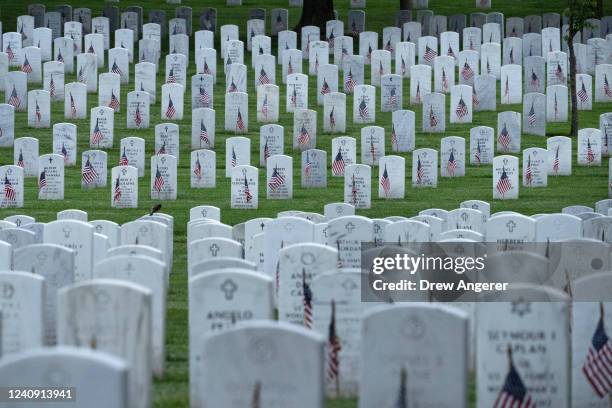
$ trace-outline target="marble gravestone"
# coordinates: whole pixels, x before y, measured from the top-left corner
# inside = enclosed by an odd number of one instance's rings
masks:
[[[227,406],[232,400],[242,406],[250,404],[272,406],[279,403],[316,408],[322,408],[324,399],[324,389],[321,373],[323,372],[324,346],[323,336],[308,330],[284,323],[259,321],[246,323],[205,340],[203,358],[206,362],[203,373],[207,380],[201,394],[206,395],[207,405],[216,406]],[[244,392],[236,393],[229,384],[246,383]],[[302,351],[298,354],[291,352],[297,347]],[[291,393],[286,392],[290,387]]]
[[[549,161],[548,170],[550,175],[556,176],[559,175],[571,175],[572,171],[572,142],[570,138],[563,136],[555,136],[547,139],[547,146]]]
[[[415,304],[397,307],[386,306],[373,309],[363,316],[362,341],[360,349],[361,356],[359,401],[364,406],[371,406],[376,404],[414,406],[424,403],[432,403],[442,406],[449,404],[460,407],[467,407],[468,325],[468,314],[450,306],[427,304],[419,305]],[[447,388],[444,393],[440,393],[436,383],[428,379],[433,377],[441,379],[448,376]],[[445,330],[452,330],[454,334],[452,341],[459,352],[449,353],[448,343],[452,340],[440,334]],[[417,367],[410,363],[415,357],[422,361]],[[410,389],[419,391],[410,393]]]
[[[214,270],[208,273],[195,276],[189,280],[189,306],[191,310],[199,310],[203,312],[199,314],[191,313],[189,317],[189,332],[190,354],[189,361],[191,392],[191,405],[196,406],[204,406],[209,396],[200,391],[206,384],[204,369],[208,362],[205,358],[203,343],[206,337],[231,329],[236,323],[252,320],[272,320],[274,312],[273,295],[273,280],[265,275],[242,269],[228,269],[226,270]]]
[[[350,204],[356,208],[371,208],[371,167],[364,164],[348,164],[344,170],[344,202]]]
[[[493,198],[496,199],[517,199],[519,191],[518,179],[519,173],[518,158],[507,155],[503,155],[501,156],[496,156],[493,160],[493,178],[492,182]]]
[[[332,176],[336,177],[340,177],[344,176],[346,166],[352,164],[356,164],[356,156],[357,152],[356,145],[356,141],[353,137],[343,136],[332,139],[332,160],[331,164]]]
[[[191,163],[190,182],[191,188],[214,188],[216,184],[216,169],[215,165],[216,161],[216,152],[212,150],[201,149],[199,150],[195,150],[191,152]]]
[[[35,275],[27,271],[7,271],[0,273],[0,286],[3,290],[3,297],[0,303],[0,312],[2,316],[2,337],[0,343],[2,347],[3,356],[42,347],[44,335],[44,312],[45,280],[40,276]]]
[[[429,187],[437,187],[438,161],[438,154],[434,149],[426,148],[422,148],[413,151],[412,170],[412,186],[416,188]]]
[[[152,293],[145,287],[128,282],[100,279],[81,283],[61,290],[58,296],[58,343],[66,345],[84,345],[89,348],[106,351],[127,361],[130,366],[128,391],[129,407],[149,407],[151,398],[151,355],[152,351],[151,336],[152,331],[151,302]],[[118,308],[124,311],[120,314],[112,312]],[[122,335],[116,336],[120,331]]]
[[[111,206],[114,208],[138,208],[138,168],[131,165],[120,165],[111,169],[111,183],[112,187],[111,194]]]
[[[246,165],[239,165],[231,169],[231,208],[248,209],[258,209],[258,169],[252,166]]]
[[[64,163],[65,157],[59,154],[47,154],[39,157],[38,164],[38,169],[39,173],[38,180],[38,199],[47,200],[64,200]]]

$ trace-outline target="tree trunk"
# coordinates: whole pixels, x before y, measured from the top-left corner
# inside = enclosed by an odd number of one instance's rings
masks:
[[[604,11],[603,0],[597,0],[596,14],[596,18],[600,19],[603,18],[604,15]]]
[[[399,3],[400,4],[399,7],[400,10],[409,10],[410,8],[410,0],[400,0]]]
[[[576,73],[576,58],[574,48],[573,39],[575,35],[574,20],[573,13],[570,13],[569,20],[569,26],[567,44],[568,42],[569,64],[569,90],[568,88],[571,98],[571,124],[570,137],[577,137],[579,124],[577,96],[575,91]]]
[[[333,0],[303,0],[302,17],[294,29],[294,31],[300,33],[303,26],[316,26],[320,28],[322,33],[325,33],[325,26],[326,22],[335,18],[334,11]]]

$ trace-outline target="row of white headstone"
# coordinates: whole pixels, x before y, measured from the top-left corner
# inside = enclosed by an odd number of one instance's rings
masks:
[[[324,396],[359,396],[361,407],[405,401],[405,406],[429,402],[467,406],[468,369],[476,369],[477,406],[492,406],[513,366],[531,397],[537,404],[564,407],[603,403],[582,370],[593,346],[590,341],[600,322],[610,324],[608,301],[601,312],[597,303],[575,303],[569,313],[569,297],[558,289],[568,282],[548,282],[557,289],[531,286],[508,292],[499,303],[430,304],[381,306],[361,302],[360,242],[377,239],[396,242],[395,235],[407,233],[424,242],[435,227],[443,234],[459,227],[468,239],[478,240],[478,231],[490,242],[570,239],[587,243],[592,252],[565,257],[563,267],[572,270],[572,295],[605,296],[611,283],[609,269],[610,244],[586,238],[612,227],[608,213],[612,200],[601,200],[596,210],[578,205],[563,209],[564,214],[525,216],[509,213],[490,214],[488,202],[467,201],[457,210],[428,209],[413,220],[396,217],[376,221],[354,215],[354,207],[340,203],[327,204],[324,215],[294,211],[279,213],[278,219],[260,218],[232,227],[220,223],[220,209],[208,206],[191,208],[188,229],[189,255],[189,321],[191,406],[226,406],[229,401],[270,405],[282,401],[300,407],[322,407]],[[24,272],[0,272],[5,302],[1,302],[3,358],[0,362],[0,377],[6,385],[75,385],[80,398],[98,397],[90,406],[151,406],[151,371],[160,376],[164,363],[155,339],[163,338],[163,314],[171,250],[166,247],[172,218],[161,214],[119,226],[108,221],[88,221],[86,212],[70,210],[58,214],[59,220],[42,226],[29,216],[16,215],[3,222],[0,239],[13,244],[0,246],[13,262],[0,268]],[[498,265],[500,275],[533,270],[533,283],[546,262],[545,256],[511,250]],[[98,256],[92,274],[82,280],[79,261],[91,248],[91,235],[115,236],[117,246]],[[259,245],[263,265],[242,258],[249,245]],[[304,288],[312,293],[310,312],[304,312]],[[75,375],[85,366],[104,377]],[[103,396],[93,390],[92,378],[97,388],[108,383]],[[272,322],[276,302],[281,323]],[[52,345],[56,341],[60,348],[36,349],[44,344]],[[437,238],[455,240],[461,236],[441,235]],[[446,385],[448,392],[439,394],[439,383]],[[335,335],[330,337],[332,310]],[[572,363],[565,358],[571,347]],[[37,232],[43,236],[37,245]]]

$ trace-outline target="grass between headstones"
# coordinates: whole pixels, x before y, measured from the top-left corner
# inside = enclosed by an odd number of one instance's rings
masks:
[[[222,209],[222,222],[232,225],[256,217],[275,217],[277,212],[290,209],[322,212],[325,203],[343,200],[343,179],[328,176],[328,187],[324,189],[301,189],[299,177],[301,166],[300,152],[290,151],[293,116],[284,111],[285,87],[281,85],[280,65],[277,66],[277,83],[280,87],[280,124],[285,126],[285,152],[294,158],[294,195],[292,200],[265,200],[265,169],[260,169],[260,205],[258,211],[230,210],[230,182],[224,177],[225,139],[235,134],[223,131],[225,85],[222,62],[217,65],[218,79],[215,89],[217,172],[217,188],[196,190],[189,188],[191,124],[190,77],[195,74],[194,51],[188,69],[184,116],[180,124],[181,157],[178,166],[178,200],[163,202],[163,211],[175,217],[175,257],[167,301],[167,367],[163,380],[155,380],[154,395],[155,407],[188,407],[188,371],[186,229],[190,208],[200,204],[216,205]],[[73,121],[78,127],[78,165],[65,170],[65,199],[61,201],[38,201],[36,179],[26,179],[24,208],[0,210],[0,218],[15,214],[28,214],[43,222],[54,220],[58,211],[69,208],[78,208],[88,211],[90,220],[108,219],[122,224],[144,214],[158,202],[150,199],[149,157],[154,153],[154,124],[162,123],[160,103],[168,39],[165,35],[162,46],[164,56],[160,60],[161,67],[157,78],[158,90],[157,104],[151,106],[151,126],[147,130],[126,130],[127,92],[133,90],[134,66],[130,66],[130,84],[121,88],[122,111],[115,114],[114,149],[107,149],[109,168],[119,163],[119,139],[130,136],[137,136],[146,139],[146,176],[139,181],[139,209],[111,209],[110,181],[105,189],[82,190],[80,186],[80,154],[89,148],[89,110],[97,105],[97,94],[88,94],[88,119]],[[492,212],[510,210],[529,215],[544,212],[558,212],[566,205],[579,204],[593,206],[596,201],[607,198],[608,166],[606,158],[601,167],[577,167],[574,154],[572,177],[549,177],[547,189],[520,189],[519,200],[492,202]],[[359,215],[380,218],[392,215],[414,216],[422,209],[435,207],[449,209],[456,208],[461,201],[469,199],[492,201],[492,185],[491,166],[476,167],[466,166],[466,177],[452,179],[440,178],[436,189],[415,189],[410,187],[408,170],[405,200],[386,200],[373,197],[371,210],[358,210]],[[522,112],[522,105],[499,105],[499,88],[497,112],[476,112],[470,125],[447,124],[446,134],[429,135],[421,132],[421,108],[409,105],[409,80],[404,80],[404,108],[414,110],[416,118],[416,148],[428,147],[439,150],[442,136],[462,136],[469,147],[469,128],[481,125],[497,128],[497,113],[506,110]],[[219,51],[219,27],[224,24],[237,24],[240,28],[240,38],[246,43],[246,22],[249,9],[263,6],[261,1],[243,0],[243,7],[226,7],[225,1],[213,0],[205,5],[219,10],[215,44]],[[562,11],[559,4],[543,0],[523,1],[493,0],[493,11],[501,11],[508,17]],[[366,30],[377,31],[381,38],[383,27],[393,25],[399,5],[397,1],[379,2],[369,0],[366,9]],[[249,68],[248,79],[250,136],[253,165],[259,164],[259,125],[256,121],[256,91],[254,85],[253,71]],[[40,140],[40,154],[50,153],[52,149],[52,129],[27,129],[27,113],[16,113],[15,137],[33,136]],[[435,14],[451,15],[478,11],[473,0],[439,0],[430,2]],[[318,148],[327,150],[329,163],[332,136],[323,132],[323,108],[316,106],[316,75],[309,78],[310,108],[318,111]],[[13,3],[2,6],[1,13],[4,33],[15,29],[17,16],[27,13],[27,2]],[[595,103],[593,111],[580,111],[580,128],[599,127],[599,114],[612,111],[612,104]],[[143,5],[145,23],[150,9],[164,9],[168,20],[174,17],[175,5],[166,4],[164,0],[151,0]],[[391,130],[391,113],[380,113],[380,87],[377,91],[376,125],[384,126],[387,139]],[[521,147],[546,147],[546,138],[522,134]],[[100,15],[105,3],[94,0],[83,0],[72,7],[91,7],[93,16]],[[569,130],[569,123],[547,125],[547,136],[566,135]],[[53,102],[52,107],[52,123],[64,122],[62,102]],[[334,4],[340,19],[346,19],[350,0],[336,0]],[[198,29],[199,10],[204,7],[194,0],[184,0],[182,5],[194,7],[194,32]],[[334,408],[356,408],[355,400],[329,400],[327,406]],[[272,8],[288,8],[287,0],[270,0],[265,2],[269,17]],[[1,149],[0,165],[13,164],[12,149]],[[296,25],[301,13],[300,8],[289,8],[289,27]],[[360,127],[347,120],[347,135],[360,139]],[[67,2],[62,0],[46,0],[47,11]],[[412,153],[401,153],[406,159],[406,169],[412,169]],[[347,119],[352,117],[352,96],[347,96]],[[373,187],[378,185],[378,170],[372,169]],[[606,3],[605,15],[612,14],[612,3]],[[245,50],[245,66],[250,67],[250,55]],[[115,4],[122,8],[135,3],[127,1]],[[76,80],[74,75],[66,75],[66,83]],[[474,388],[470,385],[470,402],[474,401]],[[370,78],[370,67],[366,66],[366,84]],[[28,89],[42,89],[42,85],[30,85]],[[277,53],[275,38],[272,43],[273,54]],[[358,40],[354,41],[354,51],[358,52]],[[192,35],[190,45],[193,52],[194,40]],[[578,141],[572,140],[574,152]],[[270,33],[270,20],[265,23]],[[98,72],[108,72],[108,66]]]

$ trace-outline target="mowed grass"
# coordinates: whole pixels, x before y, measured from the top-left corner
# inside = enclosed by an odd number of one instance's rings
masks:
[[[289,209],[322,212],[324,204],[343,200],[343,179],[332,178],[328,171],[328,187],[323,189],[301,189],[300,184],[300,154],[287,148],[285,153],[294,156],[294,196],[292,200],[265,200],[265,169],[260,169],[260,207],[257,211],[235,210],[230,209],[230,183],[224,176],[225,139],[234,135],[223,130],[225,84],[222,64],[218,61],[214,106],[217,112],[216,136],[217,166],[217,187],[213,189],[193,189],[189,187],[190,172],[191,92],[188,84],[185,99],[185,117],[179,122],[181,144],[178,174],[178,200],[163,202],[163,211],[175,217],[175,254],[167,307],[167,363],[164,378],[155,382],[155,407],[188,407],[188,328],[186,254],[186,226],[190,207],[203,204],[218,206],[222,211],[222,222],[232,225],[260,216],[274,217],[278,212]],[[142,130],[126,130],[126,110],[127,92],[133,90],[133,66],[130,82],[121,92],[122,112],[115,114],[115,148],[108,150],[110,168],[119,160],[119,140],[130,135],[146,139],[147,171],[139,186],[139,208],[118,210],[110,208],[111,182],[103,189],[85,191],[80,188],[80,154],[89,148],[89,119],[73,121],[78,125],[78,165],[66,170],[65,199],[61,201],[37,201],[37,181],[33,178],[26,179],[25,208],[0,210],[0,218],[19,213],[29,214],[44,222],[54,220],[56,212],[70,208],[87,210],[91,219],[109,219],[122,224],[142,215],[158,201],[150,199],[149,157],[154,153],[154,125],[160,123],[160,85],[164,80],[163,67],[158,77],[158,103],[151,106],[151,128]],[[392,215],[414,216],[422,209],[434,207],[448,209],[456,208],[461,201],[469,199],[492,201],[492,178],[490,166],[476,167],[468,166],[464,178],[440,178],[436,189],[415,189],[410,187],[412,153],[401,153],[406,158],[407,186],[405,199],[388,201],[377,198],[378,169],[373,168],[373,197],[371,210],[358,210],[359,215],[380,218]],[[521,188],[519,200],[492,202],[492,211],[511,210],[527,214],[558,211],[566,205],[579,204],[593,206],[594,202],[607,197],[608,164],[606,159],[601,167],[577,167],[574,156],[572,177],[549,178],[547,188],[531,189]],[[269,17],[271,8],[287,7],[287,0],[256,1],[243,0],[244,6],[228,8],[223,1],[197,2],[193,0],[184,0],[183,4],[194,8],[194,32],[198,26],[199,10],[207,5],[218,9],[218,28],[224,24],[237,24],[246,47],[246,21],[249,8],[266,7]],[[477,112],[471,125],[448,125],[446,134],[429,135],[421,132],[421,108],[409,105],[409,80],[404,80],[404,108],[414,110],[416,114],[416,148],[429,147],[439,150],[441,137],[451,135],[462,136],[469,142],[469,128],[481,125],[497,128],[497,112]],[[526,1],[494,0],[494,10],[504,12],[506,17],[562,11],[563,3],[544,0]],[[370,0],[366,9],[366,29],[382,33],[383,27],[394,24],[399,1],[374,2]],[[253,164],[257,164],[259,155],[259,125],[256,121],[255,90],[249,54],[245,52],[245,63],[248,67],[249,117]],[[40,154],[52,152],[52,129],[31,129],[27,127],[27,113],[16,113],[16,137],[33,136],[40,140]],[[430,0],[430,8],[437,14],[450,15],[477,11],[472,0]],[[1,18],[4,32],[15,30],[17,16],[27,13],[27,2],[4,0],[0,6]],[[328,150],[329,161],[332,135],[322,132],[323,112],[316,105],[316,77],[310,77],[310,108],[318,110],[318,127],[317,148]],[[120,6],[143,5],[145,23],[150,9],[164,9],[168,20],[174,16],[174,6],[159,0],[151,0],[145,3],[126,1],[111,4]],[[580,127],[599,127],[599,115],[612,110],[612,104],[595,104],[592,111],[580,113]],[[376,124],[385,127],[388,150],[392,114],[377,111]],[[280,122],[285,128],[285,146],[291,147],[292,115],[282,112]],[[95,0],[81,0],[72,7],[91,7],[94,16],[100,15],[105,3]],[[546,138],[522,135],[522,147],[546,147]],[[570,124],[548,124],[547,136],[568,135]],[[52,103],[52,123],[64,122],[63,102]],[[341,19],[346,21],[349,0],[335,0],[334,4]],[[342,408],[357,407],[355,400],[328,401],[327,407]],[[348,119],[346,134],[359,140],[361,128]],[[0,165],[13,163],[13,149],[1,149]],[[301,13],[300,8],[289,8],[290,28],[297,22]],[[522,105],[498,105],[498,111],[510,110],[522,112]],[[50,0],[43,2],[50,11],[66,1]],[[97,106],[97,95],[89,94],[88,109]],[[188,78],[196,73],[192,50]],[[347,100],[347,117],[352,118],[352,95]],[[285,107],[285,87],[281,85],[280,107]],[[606,14],[612,13],[612,3],[606,2]],[[74,75],[66,76],[66,83],[75,80]],[[166,54],[168,41],[165,37],[163,47]],[[369,82],[369,67],[366,67],[366,82]],[[377,105],[380,110],[380,95],[377,90]],[[38,85],[30,85],[29,90],[43,87]],[[277,75],[279,85],[281,76],[279,67]],[[189,43],[193,51],[194,37]],[[276,55],[276,40],[272,51]],[[99,73],[109,71],[106,66]],[[216,43],[219,51],[217,30]]]

